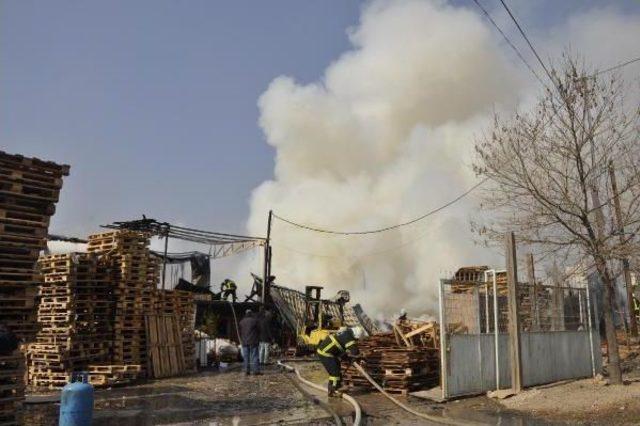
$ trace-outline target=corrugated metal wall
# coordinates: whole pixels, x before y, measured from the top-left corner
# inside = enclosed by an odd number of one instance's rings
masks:
[[[521,332],[523,386],[531,386],[569,379],[590,377],[592,373],[592,353],[588,331],[554,331],[552,332]],[[495,360],[495,336],[491,334],[455,334],[448,337],[447,365],[442,374],[446,374],[446,388],[442,396],[449,397],[483,393],[496,389]],[[508,334],[499,334],[500,389],[510,388],[510,358],[508,348]],[[592,331],[593,353],[596,373],[601,370],[602,362],[599,334]]]

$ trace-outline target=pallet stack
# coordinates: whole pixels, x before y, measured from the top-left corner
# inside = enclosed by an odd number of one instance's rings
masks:
[[[157,315],[176,315],[178,319],[181,332],[182,347],[186,370],[191,371],[195,369],[195,345],[194,322],[195,309],[194,302],[193,293],[187,291],[175,290],[160,290],[157,292],[156,307]]]
[[[428,336],[436,336],[430,332],[438,328],[434,323],[425,333],[423,338],[419,338],[417,333],[409,337],[415,340],[407,342],[403,339],[398,339],[397,332],[378,334],[360,339],[357,343],[361,354],[356,358],[370,376],[388,392],[404,394],[414,391],[439,385],[439,346],[437,340],[431,340]],[[343,360],[342,371],[345,385],[352,388],[359,387],[374,389],[372,385],[353,367],[350,360]]]
[[[152,311],[154,307],[154,293],[148,284],[148,275],[150,263],[149,246],[149,236],[140,232],[120,230],[89,236],[88,251],[109,260],[112,268],[111,282],[114,305],[113,329],[111,355],[111,365],[135,365],[142,366],[142,375],[147,362],[145,334],[145,315]]]
[[[37,329],[36,315],[34,299],[36,295],[39,278],[35,271],[35,266],[40,250],[46,248],[46,239],[50,217],[54,214],[64,176],[69,175],[69,166],[18,155],[13,155],[0,151],[0,323],[5,325],[25,343],[34,339]],[[23,396],[24,380],[24,357],[19,353],[0,356],[0,424],[12,424],[18,422],[21,401]]]
[[[96,387],[106,387],[128,383],[137,379],[141,375],[142,369],[140,365],[118,365],[96,364],[87,366],[88,378],[88,382]]]
[[[195,370],[196,366],[195,335],[195,331],[194,327],[195,323],[195,309],[193,293],[188,291],[182,291],[176,290],[177,296],[177,313],[179,317],[181,329],[182,344],[184,355],[185,365],[186,371],[191,371]]]
[[[28,346],[29,381],[32,386],[51,388],[62,387],[70,380],[73,372],[84,371],[89,363],[101,362],[107,359],[109,352],[109,341],[111,333],[110,322],[112,306],[110,300],[110,286],[105,277],[104,267],[98,263],[98,259],[94,255],[83,253],[64,254],[44,256],[38,261],[39,268],[43,275],[44,280],[39,289],[38,321],[41,327],[36,337],[36,342]]]

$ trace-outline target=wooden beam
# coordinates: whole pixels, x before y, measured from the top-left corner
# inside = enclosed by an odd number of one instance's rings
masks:
[[[399,336],[404,342],[407,347],[412,347],[412,345],[411,343],[405,336],[396,324],[393,324],[394,329],[398,334]]]
[[[429,323],[411,331],[404,335],[405,338],[408,339],[412,337],[433,329],[433,324]]]

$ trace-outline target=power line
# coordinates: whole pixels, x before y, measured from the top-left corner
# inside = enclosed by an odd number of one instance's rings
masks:
[[[469,194],[488,180],[488,178],[485,178],[463,193],[454,199],[439,207],[430,211],[423,215],[409,221],[394,225],[376,229],[364,231],[338,231],[315,227],[298,223],[280,216],[275,213],[272,216],[293,226],[315,232],[340,235],[362,235],[380,233],[395,229],[415,223],[424,219],[454,204]]]
[[[539,55],[531,42],[517,20],[509,8],[506,4],[504,0],[499,0],[515,24],[521,34],[529,46],[538,61],[551,81],[553,82],[555,87],[556,82]]]
[[[530,64],[529,64],[520,51],[509,38],[502,30],[494,20],[489,13],[481,4],[478,0],[473,0],[478,7],[484,14],[489,21],[496,29],[500,33],[507,43],[514,51],[519,58],[531,72],[542,85],[545,86],[543,81]]]
[[[527,61],[522,53],[509,38],[503,30],[499,26],[491,16],[489,12],[482,5],[478,0],[472,0],[483,13],[487,19],[501,35],[507,43],[514,51],[518,57],[542,85],[546,87],[545,84],[533,68]],[[551,79],[555,87],[555,81],[551,78],[551,74],[547,72],[546,66],[541,59],[524,33],[521,27],[508,7],[501,1],[507,10],[512,19],[531,48],[547,74]],[[640,57],[635,57],[635,58],[625,61],[600,71],[597,71],[588,77],[593,77],[622,68],[640,61]]]
[[[592,77],[618,69],[640,61],[640,57],[637,57],[618,64],[606,69],[597,72],[592,75]]]

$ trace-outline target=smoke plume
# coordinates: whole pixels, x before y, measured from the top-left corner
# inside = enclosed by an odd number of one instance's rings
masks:
[[[352,48],[327,67],[320,81],[302,85],[286,75],[274,79],[259,101],[261,127],[276,152],[274,179],[261,184],[252,194],[249,233],[263,235],[269,209],[282,216],[308,225],[345,231],[377,228],[409,220],[448,202],[478,182],[470,169],[474,136],[485,129],[495,110],[511,110],[529,96],[533,82],[490,26],[474,9],[455,7],[441,1],[373,1],[363,9],[359,24],[348,32]],[[387,232],[363,236],[342,236],[309,232],[275,219],[273,225],[273,271],[279,283],[299,289],[308,284],[325,285],[326,297],[344,288],[369,311],[388,314],[404,307],[413,315],[437,313],[437,284],[443,270],[453,270],[462,265],[496,263],[497,254],[473,244],[468,222],[477,205],[471,196],[414,225]]]

